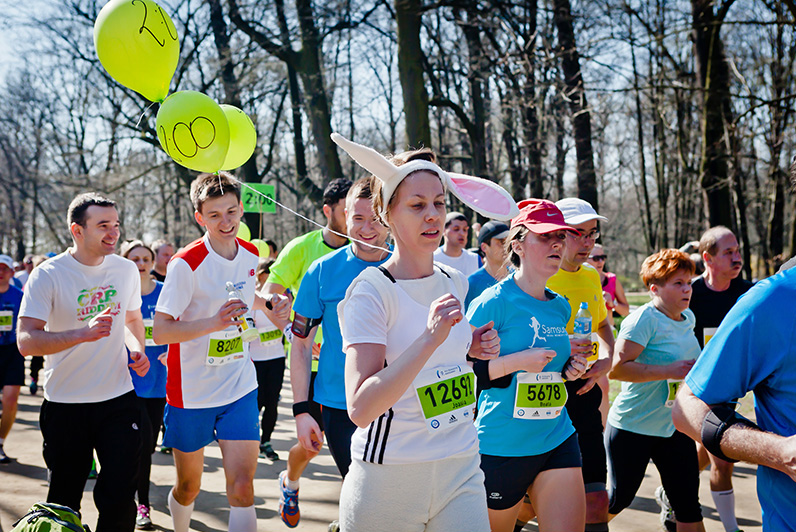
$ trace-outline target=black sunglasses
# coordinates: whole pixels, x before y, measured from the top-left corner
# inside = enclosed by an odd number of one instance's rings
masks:
[[[589,258],[596,261],[605,260],[607,259],[607,255],[603,255],[605,254],[601,255],[594,255],[590,257]]]

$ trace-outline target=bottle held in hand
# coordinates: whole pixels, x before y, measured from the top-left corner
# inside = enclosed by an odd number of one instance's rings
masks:
[[[242,341],[248,343],[257,340],[259,337],[253,318],[247,307],[246,311],[241,317],[243,322],[237,326],[241,334]],[[243,301],[242,295],[241,295],[232,282],[226,282],[226,289],[229,296],[229,300],[238,300]]]

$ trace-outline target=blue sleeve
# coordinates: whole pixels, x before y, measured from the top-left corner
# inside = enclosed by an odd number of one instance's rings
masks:
[[[301,287],[294,302],[293,309],[296,313],[307,318],[318,319],[322,318],[324,309],[323,304],[320,298],[321,286],[321,263],[317,261],[312,264],[302,280]]]
[[[471,325],[477,328],[487,323],[491,320],[495,322],[494,329],[497,330],[502,326],[502,321],[500,318],[502,306],[499,299],[494,297],[483,297],[488,293],[493,294],[492,290],[487,290],[473,300],[467,308],[466,316]]]
[[[657,323],[649,308],[644,306],[639,309],[628,316],[622,323],[621,329],[617,339],[625,339],[646,347],[652,338],[655,332]]]
[[[694,366],[686,378],[686,382],[695,395],[708,404],[716,404],[731,401],[743,396],[768,379],[778,378],[783,367],[792,367],[793,361],[788,359],[796,338],[796,314],[785,309],[792,308],[796,300],[793,289],[788,287],[771,283],[766,287],[755,287],[740,299],[723,320],[716,334],[708,343]]]

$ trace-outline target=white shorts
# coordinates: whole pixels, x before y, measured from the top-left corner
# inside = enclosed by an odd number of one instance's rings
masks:
[[[340,498],[340,518],[341,532],[366,532],[394,530],[399,522],[401,532],[448,532],[455,531],[490,532],[484,482],[484,475],[480,467],[480,455],[472,454],[416,464],[384,465],[368,463],[355,458],[344,480]]]

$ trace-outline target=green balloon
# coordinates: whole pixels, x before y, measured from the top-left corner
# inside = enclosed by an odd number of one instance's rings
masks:
[[[193,91],[182,91],[173,94],[164,101],[158,112],[156,122],[158,138],[163,149],[179,164],[193,170],[212,173],[219,171],[225,159],[229,144],[229,127],[224,113],[217,103],[204,94]]]
[[[122,85],[136,91],[151,101],[162,102],[168,94],[170,83],[178,63],[180,47],[176,28],[167,13],[152,0],[111,0],[100,11],[94,25],[94,43],[100,62],[109,74]]]
[[[270,248],[267,243],[263,240],[259,239],[253,239],[249,242],[252,244],[258,249],[260,260],[269,258],[270,254]]]
[[[239,229],[236,236],[241,239],[245,241],[249,241],[251,237],[251,233],[249,227],[245,223],[241,221],[239,225]]]
[[[220,106],[228,120],[230,135],[229,147],[226,158],[221,168],[223,170],[233,170],[245,164],[251,157],[256,147],[257,135],[254,125],[250,117],[238,108],[231,105],[221,104]]]

